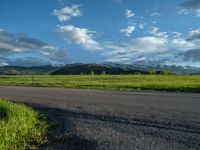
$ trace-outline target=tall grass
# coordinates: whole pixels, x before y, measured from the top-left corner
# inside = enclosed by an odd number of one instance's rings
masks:
[[[0,150],[16,150],[33,149],[37,149],[38,146],[42,144],[47,142],[47,140],[45,136],[47,127],[46,121],[43,120],[45,119],[41,119],[38,113],[27,107],[23,105],[20,105],[9,102],[4,100],[0,100]]]
[[[49,87],[75,88],[99,89],[125,90],[135,91],[136,90],[143,90],[166,91],[179,91],[196,92],[200,92],[200,75],[65,75],[57,75],[53,76],[49,75],[40,75],[36,76],[22,76],[0,76],[0,85],[5,85],[26,86]]]

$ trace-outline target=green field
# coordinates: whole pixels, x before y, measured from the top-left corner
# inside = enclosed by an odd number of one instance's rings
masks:
[[[65,75],[67,76],[61,75],[56,76],[48,75],[39,75],[35,76],[0,76],[0,86],[26,86],[47,87],[51,87],[70,88],[99,89],[122,90],[135,91],[145,90],[162,91],[172,91],[195,92],[200,92],[200,75]]]
[[[36,149],[38,146],[47,142],[47,138],[45,137],[47,126],[46,121],[43,119],[41,117],[38,113],[27,107],[23,105],[19,105],[6,101],[2,101],[0,98],[0,149],[3,150],[15,150]]]

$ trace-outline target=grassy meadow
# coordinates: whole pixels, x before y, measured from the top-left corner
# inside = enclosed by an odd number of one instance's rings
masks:
[[[147,90],[160,91],[170,91],[193,92],[200,92],[200,75],[36,75],[34,76],[28,75],[24,76],[0,76],[0,86],[25,86],[48,87],[71,88],[97,89],[122,90],[133,91]]]
[[[3,150],[18,150],[33,149],[37,149],[38,146],[47,142],[47,140],[45,136],[47,128],[47,125],[45,120],[41,118],[39,114],[31,109],[23,105],[20,105],[16,104],[6,101],[0,99],[0,149]]]

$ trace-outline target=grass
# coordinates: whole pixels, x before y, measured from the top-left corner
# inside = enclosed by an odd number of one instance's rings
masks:
[[[39,145],[43,144],[47,142],[47,140],[45,136],[47,127],[47,124],[45,120],[41,118],[41,117],[38,113],[27,107],[23,105],[20,105],[9,102],[4,100],[0,100],[0,149],[3,150],[14,150],[37,149]]]
[[[0,85],[17,86],[29,86],[46,87],[50,87],[73,88],[96,89],[124,90],[133,91],[137,90],[142,90],[165,91],[170,91],[193,92],[200,92],[200,75],[65,75],[67,76],[61,75],[54,76],[50,75],[37,75],[35,76],[0,76]]]

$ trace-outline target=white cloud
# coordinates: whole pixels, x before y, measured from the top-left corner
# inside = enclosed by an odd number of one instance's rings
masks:
[[[66,49],[62,49],[62,50],[59,48],[47,45],[48,46],[43,47],[43,49],[41,53],[42,53],[47,56],[54,56],[55,58],[55,56],[60,58],[65,57],[68,55],[68,51]]]
[[[189,12],[189,10],[185,9],[180,9],[179,11],[178,9],[178,14],[180,14],[187,15]]]
[[[162,14],[158,12],[155,12],[151,13],[151,16],[161,16]]]
[[[160,58],[162,54],[165,55],[167,54],[163,54],[163,52],[167,50],[168,44],[168,43],[167,39],[163,38],[155,37],[141,37],[133,39],[130,42],[121,44],[110,43],[106,43],[104,47],[106,50],[107,51],[102,51],[101,56],[102,54],[105,58],[106,56],[107,61],[129,63],[130,61],[134,62],[139,61],[140,58],[141,60],[141,57],[148,57],[149,55],[154,53],[156,55],[151,59],[155,59],[157,53],[158,54],[159,52],[160,57],[156,59],[158,59]],[[153,55],[150,56],[153,57]]]
[[[22,52],[36,50],[41,49],[47,44],[39,40],[24,36],[17,37],[13,34],[5,31],[1,31],[0,34],[0,49],[1,53],[14,52]]]
[[[193,36],[200,35],[200,27],[199,29],[191,30],[189,33],[189,35],[193,37]]]
[[[189,32],[189,36],[188,40],[194,42],[198,42],[196,43],[200,44],[200,28],[198,29],[192,30]]]
[[[181,8],[178,12],[178,14],[185,14],[185,15],[189,13],[190,12],[196,12],[196,17],[200,17],[200,1],[198,0],[189,0],[187,1],[186,1],[182,3],[179,5],[182,9]]]
[[[158,23],[156,21],[152,21],[152,25],[153,23],[154,25]]]
[[[109,58],[108,57],[107,62],[121,63],[124,62],[128,62],[132,59],[131,58],[125,57],[113,58],[115,57],[111,58],[113,57]]]
[[[41,52],[42,54],[46,56],[51,60],[59,62],[65,63],[69,62],[68,54],[68,50],[66,49],[61,49],[57,47],[53,47],[53,46],[48,45],[46,46],[45,46]]]
[[[80,9],[80,5],[73,5],[70,7],[67,6],[65,7],[60,10],[56,9],[53,10],[53,15],[57,17],[60,22],[63,22],[69,20],[73,17],[77,17],[82,16],[82,13]]]
[[[127,9],[126,8],[126,13],[125,13],[127,18],[130,18],[135,16],[135,14],[131,11],[133,10]]]
[[[0,66],[6,66],[10,64],[4,59],[1,59],[0,57]]]
[[[173,39],[172,42],[172,46],[177,49],[180,50],[186,50],[195,49],[197,45],[195,43],[185,40],[187,39],[181,38],[177,38],[179,39]]]
[[[199,17],[200,17],[200,9],[197,9],[196,12],[196,16]]]
[[[146,24],[144,23],[140,24],[139,23],[139,28],[142,29],[143,29]]]
[[[137,38],[132,40],[131,45],[127,46],[130,47],[131,49],[131,47],[136,51],[159,51],[166,50],[166,48],[168,44],[168,42],[166,38],[159,37],[147,36],[148,37],[143,37]]]
[[[150,29],[149,33],[157,37],[161,37],[168,38],[168,36],[167,32],[161,32],[158,30],[160,29],[154,26],[152,27],[150,27]]]
[[[176,38],[180,38],[181,34],[180,32],[172,32],[173,37]]]
[[[125,33],[126,36],[130,36],[135,29],[135,25],[129,25],[127,28],[119,30],[121,31],[119,32]]]
[[[19,36],[19,37],[9,32],[3,31],[1,31],[0,34],[0,56],[6,58],[15,55],[20,55],[21,53],[28,52],[36,52],[41,54],[44,56],[46,56],[46,59],[49,60],[60,62],[64,62],[67,60],[69,60],[66,54],[67,54],[67,50],[66,49],[62,49],[55,47],[52,46],[42,41],[25,36]],[[8,63],[8,60],[7,61]]]
[[[188,34],[188,38],[176,38],[171,41],[172,48],[173,46],[175,49],[184,51],[196,49],[200,49],[200,29],[194,29],[196,30],[191,30]]]
[[[92,51],[93,50],[97,50],[101,49],[100,44],[96,41],[94,40],[93,35],[94,31],[91,31],[85,28],[79,28],[72,25],[68,25],[64,26],[59,26],[56,31],[59,35],[63,37],[66,41],[75,43],[81,45],[83,47]]]

